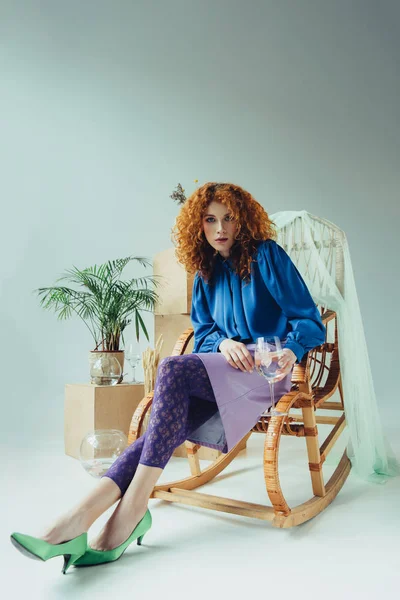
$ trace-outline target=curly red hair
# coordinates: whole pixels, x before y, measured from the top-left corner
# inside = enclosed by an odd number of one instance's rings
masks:
[[[251,194],[236,184],[208,182],[197,189],[186,201],[183,205],[172,229],[172,239],[176,246],[175,255],[179,263],[183,265],[188,273],[199,271],[200,275],[208,281],[212,277],[217,253],[207,241],[203,229],[203,217],[209,204],[214,200],[225,204],[237,226],[234,243],[231,249],[229,258],[235,271],[246,281],[250,279],[252,256],[261,240],[276,239],[275,224],[271,221],[265,209],[255,200]]]

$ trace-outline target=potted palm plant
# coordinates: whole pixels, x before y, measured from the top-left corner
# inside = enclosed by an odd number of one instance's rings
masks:
[[[138,342],[141,330],[149,341],[149,335],[141,315],[142,311],[152,312],[159,296],[151,287],[159,284],[157,276],[146,276],[125,281],[121,280],[123,269],[133,260],[145,267],[152,265],[146,258],[129,256],[84,269],[74,267],[66,271],[57,281],[75,285],[77,289],[61,285],[37,289],[41,306],[47,309],[54,310],[60,320],[68,319],[75,314],[85,323],[93,338],[95,346],[91,353],[91,361],[99,356],[99,353],[107,353],[117,359],[121,367],[121,375],[117,382],[122,382],[124,362],[124,352],[120,349],[121,340],[124,344],[123,331],[134,319],[136,336]]]

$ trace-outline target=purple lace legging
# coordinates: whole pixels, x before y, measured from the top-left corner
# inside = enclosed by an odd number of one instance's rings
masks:
[[[166,466],[174,450],[188,438],[191,432],[198,428],[209,418],[202,409],[202,404],[193,401],[192,395],[215,403],[215,396],[206,370],[201,359],[194,354],[187,355],[167,357],[160,361],[157,373],[154,394],[149,422],[146,432],[133,443],[128,446],[103,476],[110,478],[119,486],[123,495],[128,487],[136,471],[138,464],[162,468]]]

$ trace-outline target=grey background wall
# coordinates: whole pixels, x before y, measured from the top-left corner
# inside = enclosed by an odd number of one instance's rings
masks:
[[[399,412],[397,395],[393,394],[398,353],[398,316],[399,136],[399,3],[395,1],[349,0],[212,1],[44,1],[36,2],[0,2],[0,134],[2,223],[1,248],[1,415],[2,439],[41,441],[62,436],[64,383],[88,380],[87,351],[93,346],[88,332],[80,321],[58,322],[54,315],[41,309],[32,289],[52,284],[63,270],[73,265],[83,267],[130,254],[150,257],[171,245],[170,231],[179,208],[168,198],[178,181],[190,192],[195,180],[233,181],[247,188],[269,212],[304,209],[337,223],[348,235],[377,393],[387,428]],[[153,344],[152,318],[147,318]],[[134,274],[147,274],[139,267]]]

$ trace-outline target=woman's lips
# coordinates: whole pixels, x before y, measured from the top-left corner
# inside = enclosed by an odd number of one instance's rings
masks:
[[[227,238],[222,238],[224,239],[219,239],[215,240],[217,244],[218,243],[223,243],[227,241]]]

